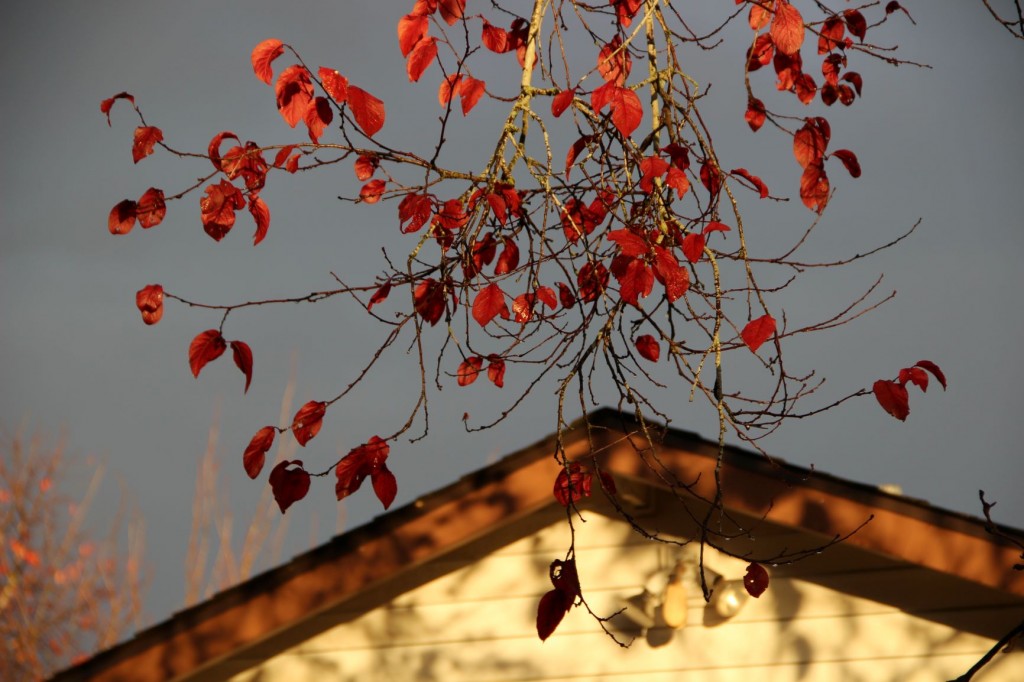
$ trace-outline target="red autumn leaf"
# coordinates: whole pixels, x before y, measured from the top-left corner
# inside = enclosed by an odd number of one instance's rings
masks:
[[[704,162],[701,166],[699,173],[700,178],[702,183],[713,197],[718,195],[721,189],[722,180],[720,171],[709,162]]]
[[[886,412],[904,422],[909,414],[909,398],[907,390],[904,386],[890,380],[878,380],[873,385],[873,391],[876,399]]]
[[[560,590],[554,589],[544,594],[539,603],[536,625],[538,636],[542,641],[547,639],[555,630],[573,604],[575,598]]]
[[[856,156],[852,151],[845,149],[833,151],[831,155],[839,159],[843,164],[852,177],[857,178],[861,176],[861,168],[858,160]]]
[[[603,79],[607,82],[612,82],[619,86],[623,85],[631,70],[632,60],[628,51],[622,48],[622,40],[617,34],[612,40],[601,48],[598,59],[598,70]]]
[[[427,35],[429,28],[429,20],[427,16],[421,15],[408,14],[400,19],[397,26],[397,32],[400,49],[403,57],[407,57],[420,40]]]
[[[420,316],[432,326],[438,322],[445,312],[446,304],[443,285],[431,278],[427,278],[419,283],[414,292],[414,309]]]
[[[377,203],[381,198],[385,191],[386,182],[381,179],[374,179],[365,184],[361,189],[359,195],[362,202],[369,204]]]
[[[860,11],[853,9],[843,11],[843,17],[851,33],[863,42],[868,27],[866,20]]]
[[[239,341],[231,341],[230,343],[233,353],[233,358],[236,365],[246,378],[246,382],[244,392],[247,392],[252,380],[253,364],[253,357],[251,349],[245,342]]]
[[[639,97],[633,91],[626,88],[616,88],[614,95],[610,102],[611,110],[611,118],[613,123],[623,137],[629,137],[642,121],[643,111]]]
[[[227,180],[222,180],[219,184],[208,186],[205,191],[207,195],[200,199],[201,216],[204,229],[214,240],[219,241],[230,231],[235,222],[235,211],[245,206],[245,200],[240,190]]]
[[[261,197],[257,194],[250,194],[249,201],[249,210],[256,224],[256,231],[254,234],[254,246],[259,244],[265,237],[268,231],[270,222],[270,215],[269,208]]]
[[[689,190],[690,184],[684,172],[672,165],[668,170],[665,182],[666,185],[676,190],[677,196],[681,198]]]
[[[674,255],[668,249],[658,246],[655,250],[654,275],[664,285],[666,298],[671,303],[683,296],[689,288],[689,273],[685,268],[681,267]]]
[[[302,467],[302,460],[290,461],[286,460],[277,464],[271,472],[269,480],[275,499],[283,514],[295,502],[303,498],[308,492],[310,485],[310,475]],[[293,465],[298,468],[288,468]]]
[[[610,0],[608,4],[615,5],[617,19],[622,27],[627,28],[631,25],[633,18],[639,10],[643,0]]]
[[[133,228],[136,220],[137,212],[137,204],[135,201],[126,199],[114,206],[108,217],[108,229],[110,233],[115,235],[126,234]]]
[[[838,16],[833,16],[826,20],[822,26],[819,37],[818,46],[818,54],[825,54],[838,47],[843,44],[842,40],[845,32],[845,27],[843,22]]]
[[[226,349],[227,345],[219,330],[211,329],[200,333],[192,340],[189,350],[189,361],[192,373],[197,379],[200,372],[205,365],[221,356]]]
[[[291,429],[296,439],[301,446],[305,446],[309,441],[317,435],[322,426],[322,420],[326,411],[326,403],[318,401],[309,401],[301,407],[294,417]]]
[[[886,16],[897,11],[902,11],[908,18],[912,23],[916,24],[907,10],[903,7],[896,0],[892,0],[886,4],[885,10]]]
[[[150,228],[160,223],[166,215],[166,205],[163,191],[156,188],[150,187],[139,199],[136,206],[136,213],[139,223],[142,228]]]
[[[372,177],[379,165],[379,160],[377,156],[371,154],[369,155],[360,155],[354,163],[354,171],[358,180],[363,181],[367,180]]]
[[[478,356],[471,356],[460,363],[457,372],[457,382],[459,386],[468,386],[475,382],[482,367],[483,359]]]
[[[390,292],[392,284],[389,278],[385,283],[378,288],[371,297],[367,305],[367,311],[369,312],[377,304],[385,300]]]
[[[825,132],[828,128],[823,128],[819,122],[824,119],[810,119],[795,133],[793,145],[794,155],[799,164],[806,169],[808,165],[819,163],[823,157],[828,143],[828,136]]]
[[[582,266],[577,275],[580,298],[583,302],[594,302],[604,292],[607,287],[609,275],[608,271],[604,265],[600,263],[595,264],[588,262]]]
[[[801,177],[800,186],[800,195],[803,202],[808,208],[820,214],[824,211],[829,198],[830,184],[826,173],[821,163],[813,163],[806,167]]]
[[[115,101],[119,99],[126,99],[130,101],[133,107],[135,106],[135,101],[133,96],[126,92],[122,92],[112,97],[104,100],[102,100],[100,107],[101,113],[105,114],[108,122],[108,126],[111,126],[110,112]]]
[[[576,502],[583,498],[591,496],[592,474],[584,470],[579,462],[573,462],[568,465],[568,469],[562,468],[555,480],[553,492],[555,499],[564,507],[568,507],[570,503]]]
[[[208,146],[208,155],[215,169],[220,171],[224,170],[224,165],[220,153],[221,144],[224,139],[233,139],[240,143],[239,137],[230,131],[222,131],[215,135],[211,140]]]
[[[614,242],[620,247],[622,255],[630,257],[643,257],[650,251],[650,247],[647,242],[643,237],[628,229],[622,229],[608,232],[606,236],[609,240]]]
[[[546,286],[537,287],[536,293],[537,299],[546,305],[549,309],[553,310],[558,306],[558,301],[552,289]]]
[[[794,6],[784,0],[778,0],[770,30],[770,35],[778,50],[787,55],[792,55],[798,52],[804,39],[804,29],[802,16]]]
[[[437,50],[436,39],[432,37],[423,37],[415,46],[408,57],[406,67],[408,78],[410,82],[416,82],[435,59],[437,55]]]
[[[771,2],[767,2],[765,7],[760,4],[752,4],[748,17],[748,24],[753,31],[758,31],[766,26],[772,17],[771,6]]]
[[[132,150],[133,161],[137,164],[140,160],[153,153],[155,144],[163,140],[163,133],[159,128],[151,126],[143,127],[136,127],[134,135],[134,140]]]
[[[812,102],[817,91],[817,87],[812,77],[806,73],[801,73],[794,78],[793,85],[793,89],[798,98],[803,104],[808,105]]]
[[[775,334],[776,330],[776,322],[771,315],[766,314],[758,318],[751,321],[745,326],[741,333],[741,337],[744,342],[752,352],[756,352],[761,345]]]
[[[654,281],[654,274],[652,268],[647,265],[643,259],[619,255],[612,261],[611,270],[619,284],[619,292],[622,300],[635,306],[639,306],[638,299],[647,297],[652,292]]]
[[[300,65],[293,65],[286,68],[280,75],[275,86],[276,101],[279,111],[286,122],[293,128],[301,121],[303,121],[307,110],[314,95],[310,74],[306,68]]]
[[[748,103],[748,107],[744,117],[750,128],[755,132],[762,127],[766,119],[766,110],[762,100],[755,98],[749,98]]]
[[[915,367],[920,367],[932,373],[942,386],[945,391],[947,387],[947,384],[945,376],[941,369],[933,362],[926,360],[920,360],[915,363]]]
[[[924,370],[916,366],[914,367],[901,369],[898,376],[898,380],[900,384],[906,385],[908,382],[918,386],[921,390],[926,392],[929,380],[928,373]]]
[[[495,275],[504,275],[515,271],[519,264],[520,254],[518,247],[513,239],[506,237],[504,240],[504,248],[498,258],[494,272]]]
[[[336,70],[325,67],[319,67],[318,74],[322,86],[324,90],[335,103],[340,104],[348,99],[348,80]]]
[[[273,166],[279,168],[283,167],[292,152],[295,149],[296,145],[287,145],[279,150],[275,156]]]
[[[842,80],[849,82],[853,85],[857,95],[860,96],[862,91],[863,80],[860,74],[856,72],[848,72],[842,76]]]
[[[347,91],[348,95],[348,103],[356,122],[368,137],[372,137],[383,127],[385,120],[385,111],[383,102],[367,92],[355,86],[349,86]]]
[[[650,335],[642,335],[635,340],[635,347],[642,357],[653,362],[657,362],[660,356],[660,346],[656,339]]]
[[[272,62],[283,53],[284,49],[283,43],[279,40],[275,39],[267,39],[258,44],[253,50],[251,56],[251,60],[255,75],[266,84],[270,85],[273,77]]]
[[[737,175],[751,182],[758,191],[761,199],[769,197],[769,190],[766,184],[762,181],[760,177],[751,174],[744,168],[730,170],[731,174]]]
[[[397,481],[395,476],[383,463],[378,470],[371,474],[371,483],[375,493],[385,510],[389,508],[393,502],[397,494]]]
[[[487,371],[487,377],[496,387],[503,388],[504,384],[504,377],[506,366],[505,362],[502,358],[492,355],[488,357],[489,363]]]
[[[775,46],[770,35],[766,34],[759,35],[754,43],[748,51],[747,58],[747,71],[754,72],[771,63],[775,54]]]
[[[313,143],[318,143],[319,139],[323,132],[333,119],[333,112],[327,99],[322,97],[317,97],[310,101],[307,109],[304,115],[303,120],[307,126],[310,139]]]
[[[412,233],[421,229],[431,218],[433,211],[433,203],[431,195],[410,192],[400,202],[398,210],[399,214],[400,228],[403,233]]]
[[[472,314],[474,318],[481,327],[485,327],[495,316],[500,316],[504,319],[509,319],[510,314],[506,304],[504,294],[496,283],[491,283],[477,294],[474,300],[472,308]]]
[[[243,465],[247,475],[254,480],[260,473],[264,465],[266,454],[272,446],[277,430],[271,426],[265,426],[255,434],[246,448],[243,455]]]
[[[510,38],[508,32],[500,27],[496,27],[491,24],[481,16],[483,23],[481,39],[482,44],[489,50],[496,53],[501,54],[509,51],[510,47]]]
[[[153,325],[160,321],[163,315],[164,292],[162,286],[158,284],[150,284],[138,291],[136,295],[136,304],[141,313],[144,322],[148,325]]]
[[[654,181],[668,171],[670,166],[668,162],[656,156],[650,156],[642,159],[639,166],[642,176],[639,183],[639,187],[642,192],[649,194],[654,190]]]
[[[557,118],[561,116],[571,105],[576,94],[575,89],[571,89],[562,91],[552,99],[552,108],[551,108],[553,116]]]
[[[461,88],[462,74],[450,74],[440,83],[438,93],[438,99],[440,106],[445,107],[450,103],[452,97],[458,94]]]
[[[397,481],[386,465],[390,449],[386,442],[375,435],[368,442],[353,449],[335,467],[336,478],[336,498],[341,500],[357,491],[366,477],[370,476],[376,494],[386,510],[397,495]]]
[[[685,236],[683,241],[682,248],[684,256],[692,263],[698,262],[702,256],[705,246],[705,238],[703,234],[697,233],[692,233]]]
[[[459,19],[463,18],[465,6],[465,0],[438,0],[438,5],[442,17],[448,25],[454,25]]]
[[[767,589],[769,584],[769,576],[765,568],[756,562],[751,562],[748,566],[744,578],[744,586],[746,590],[752,597],[757,598],[761,596]]]
[[[567,284],[560,282],[558,283],[559,291],[559,301],[563,308],[571,308],[575,306],[576,302],[575,296]]]
[[[485,81],[467,77],[462,80],[460,87],[461,107],[463,116],[466,116],[476,105],[485,92]]]
[[[300,158],[300,154],[296,153],[287,159],[285,166],[285,168],[289,173],[294,174],[298,169],[298,163]]]

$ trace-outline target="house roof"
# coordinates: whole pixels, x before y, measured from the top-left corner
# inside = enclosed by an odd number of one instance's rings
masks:
[[[292,559],[287,563],[222,592],[57,675],[54,680],[148,681],[173,679],[190,674],[195,679],[234,652],[274,639],[281,648],[302,639],[303,623],[345,600],[365,599],[379,588],[470,542],[496,534],[530,531],[521,521],[544,509],[560,513],[551,489],[560,467],[553,455],[559,442],[556,436],[549,437]],[[1019,550],[988,533],[982,520],[737,448],[727,447],[722,461],[723,503],[731,515],[797,530],[817,539],[810,548],[849,535],[842,544],[896,560],[914,564],[1024,599],[1024,572],[1008,570],[1019,558]],[[561,447],[571,460],[589,460],[615,477],[622,502],[637,515],[658,497],[678,502],[684,487],[707,500],[714,496],[714,470],[718,461],[718,445],[686,431],[665,429],[655,451],[638,435],[645,426],[611,409],[602,409],[573,425],[561,435]],[[740,542],[730,549],[747,551]],[[1020,531],[1002,529],[1020,537]]]

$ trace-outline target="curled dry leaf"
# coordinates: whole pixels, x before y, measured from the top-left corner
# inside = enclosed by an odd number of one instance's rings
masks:
[[[101,102],[100,108],[101,112],[106,116],[108,123],[108,127],[112,125],[110,118],[110,112],[115,101],[119,99],[128,99],[134,108],[135,104],[135,101],[133,96],[127,92],[122,92]]]
[[[233,358],[236,365],[246,378],[244,392],[247,392],[252,380],[253,366],[253,357],[251,349],[245,342],[239,341],[231,341],[230,343],[233,353]]]
[[[248,476],[254,480],[260,473],[264,465],[266,454],[272,446],[276,435],[276,429],[271,426],[264,426],[254,435],[243,454],[243,466]]]
[[[765,592],[769,585],[769,576],[767,570],[757,562],[751,562],[748,566],[744,578],[744,586],[747,592],[754,598],[758,598]]]
[[[151,187],[139,198],[136,209],[137,218],[141,227],[147,229],[161,223],[166,214],[166,205],[163,191],[159,189]]]
[[[302,460],[296,460],[290,461],[286,460],[277,464],[271,472],[269,480],[275,499],[283,514],[295,502],[303,498],[308,492],[310,485],[310,475],[303,468]]]
[[[206,364],[218,358],[225,352],[227,345],[218,329],[209,329],[199,334],[192,340],[189,350],[189,362],[193,374],[197,379],[200,372]]]
[[[151,126],[141,127],[135,129],[132,151],[133,161],[137,164],[140,160],[153,153],[155,145],[163,140],[163,133],[159,128]]]
[[[142,315],[142,318],[146,325],[151,325],[155,324],[161,320],[164,312],[164,294],[163,287],[158,284],[150,284],[138,291],[136,295],[136,304]]]
[[[255,75],[262,81],[268,85],[272,83],[273,73],[271,63],[284,52],[284,48],[283,43],[277,39],[271,38],[263,41],[256,45],[251,54],[251,60]]]

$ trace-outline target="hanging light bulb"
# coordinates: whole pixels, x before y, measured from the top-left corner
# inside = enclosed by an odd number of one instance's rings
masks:
[[[674,629],[679,629],[685,626],[687,618],[687,591],[681,576],[679,572],[674,572],[664,590],[661,609],[664,623]]]
[[[711,606],[718,615],[726,619],[731,618],[737,614],[747,601],[748,595],[741,581],[720,579],[714,584],[714,591],[711,602]]]

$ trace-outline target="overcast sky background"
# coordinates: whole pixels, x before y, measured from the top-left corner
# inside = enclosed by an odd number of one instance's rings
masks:
[[[409,85],[393,29],[408,2],[13,2],[6,4],[1,41],[3,96],[0,106],[0,426],[8,435],[23,426],[53,437],[65,431],[73,453],[101,455],[109,464],[107,513],[121,479],[132,493],[147,524],[152,585],[146,607],[149,620],[161,620],[180,607],[195,476],[215,411],[220,413],[221,494],[241,527],[254,512],[267,475],[252,483],[241,468],[241,451],[257,428],[276,420],[292,357],[297,358],[297,404],[338,394],[385,333],[348,301],[232,314],[225,335],[251,343],[256,373],[248,396],[228,354],[193,379],[187,365],[187,344],[197,332],[217,325],[219,316],[169,303],[162,323],[146,328],[133,304],[136,290],[154,281],[186,297],[221,304],[330,288],[333,270],[349,281],[367,281],[382,270],[381,244],[400,256],[415,241],[398,233],[394,203],[362,209],[333,198],[359,189],[348,163],[303,176],[272,175],[264,195],[273,216],[267,240],[253,249],[251,220],[244,211],[227,239],[215,244],[202,232],[196,195],[172,204],[163,225],[115,238],[105,228],[110,206],[153,185],[175,193],[208,170],[159,152],[133,166],[130,149],[137,118],[122,101],[115,106],[111,129],[98,109],[101,100],[127,89],[173,147],[198,151],[221,129],[268,145],[306,140],[304,131],[288,129],[275,109],[273,91],[253,77],[248,55],[258,41],[274,36],[295,45],[309,64],[331,66],[386,102],[384,140],[425,153],[434,146],[439,71],[433,66],[418,84]],[[898,15],[869,37],[935,69],[891,68],[855,54],[849,67],[864,75],[864,95],[849,110],[829,109],[834,148],[849,147],[859,155],[865,176],[853,181],[835,163],[829,173],[839,190],[809,251],[832,259],[868,250],[924,219],[914,238],[864,263],[818,276],[773,301],[797,323],[835,312],[885,272],[884,290],[898,289],[898,300],[842,329],[793,341],[786,350],[791,368],[817,369],[830,378],[822,398],[854,391],[921,359],[937,361],[949,377],[950,391],[911,389],[911,417],[901,425],[867,397],[814,419],[790,423],[764,445],[782,459],[869,484],[896,483],[910,495],[956,511],[979,514],[978,488],[998,503],[997,520],[1024,527],[1022,311],[1024,232],[1022,223],[1024,48],[990,19],[980,3],[905,1],[918,26]],[[461,415],[494,416],[527,377],[511,370],[503,393],[486,382],[432,396],[430,436],[417,444],[394,443],[390,464],[399,481],[399,506],[554,430],[553,386],[544,383],[510,421],[484,434],[465,435]],[[745,124],[738,41],[712,53],[683,51],[684,64],[700,82],[715,84],[705,106],[725,168],[743,166],[765,177],[775,194],[794,194],[798,177],[788,138],[767,128],[754,137]],[[373,434],[391,432],[407,413],[417,382],[414,363],[397,353],[358,393],[329,414],[323,430],[300,456],[318,469]],[[505,115],[501,105],[484,101],[468,118],[453,117],[449,165],[479,163],[473,153],[489,148]],[[331,537],[337,506],[330,481],[315,481],[309,497],[292,510],[286,557],[310,546],[310,515],[317,515],[316,543]],[[765,238],[804,229],[811,218],[798,202],[765,208],[746,196],[747,229]],[[687,404],[685,388],[668,395],[676,426],[715,438],[716,420],[705,404]],[[481,72],[491,86],[518,82],[513,59],[483,54]],[[379,504],[366,489],[346,503],[347,528],[379,514]],[[753,76],[756,91],[774,97],[774,78],[768,71]],[[742,21],[724,37],[747,39]],[[805,50],[806,69],[816,74],[812,50]],[[499,25],[508,26],[486,3],[485,14]],[[710,28],[712,19],[697,13],[694,24]],[[555,154],[562,154],[572,139],[560,139]]]

